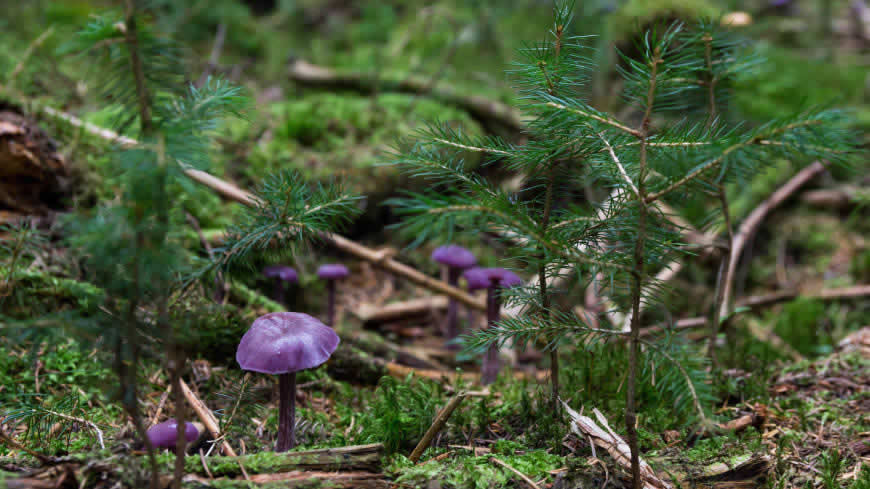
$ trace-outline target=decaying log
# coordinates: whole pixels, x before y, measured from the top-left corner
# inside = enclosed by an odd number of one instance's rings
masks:
[[[289,75],[292,80],[298,83],[325,88],[354,91],[366,94],[376,91],[408,93],[428,96],[443,103],[461,108],[486,127],[500,126],[516,133],[522,131],[525,127],[518,112],[504,103],[478,96],[467,96],[459,94],[449,87],[431,85],[430,81],[411,77],[400,80],[380,79],[357,73],[340,74],[329,69],[297,59],[292,62],[289,69]]]
[[[326,369],[329,376],[335,379],[359,385],[376,385],[381,378],[390,374],[385,361],[357,348],[343,341],[333,353],[326,365]]]
[[[678,477],[691,487],[700,489],[704,488],[717,489],[738,489],[759,487],[762,479],[766,478],[772,467],[772,460],[770,456],[757,454],[748,456],[737,464],[727,464],[723,462],[718,462],[702,468],[702,473],[698,475]]]
[[[269,487],[295,488],[316,489],[322,488],[337,489],[387,489],[391,488],[391,483],[384,478],[383,474],[378,474],[367,472],[349,472],[293,471],[280,473],[252,475],[249,479],[241,478],[232,479],[224,478],[211,479],[199,476],[191,475],[184,478],[184,487],[193,488],[202,488],[219,487],[223,489],[246,489],[258,484],[270,484]]]
[[[352,311],[354,315],[364,323],[373,323],[391,321],[408,317],[418,316],[430,313],[433,311],[446,309],[448,302],[447,298],[443,296],[432,296],[391,303],[381,306],[364,303],[360,305]]]
[[[44,214],[53,209],[63,208],[62,200],[69,195],[70,188],[68,164],[58,151],[55,142],[31,120],[22,115],[17,109],[0,101],[0,208],[15,213],[34,215]]]
[[[384,453],[384,445],[377,443],[370,444],[292,452],[277,453],[267,452],[251,455],[235,456],[213,456],[205,458],[209,471],[214,477],[233,477],[242,475],[241,466],[253,477],[255,473],[271,475],[280,472],[305,471],[322,471],[326,472],[343,471],[357,471],[378,472],[381,468],[381,460]],[[206,469],[199,464],[192,464],[187,467],[199,474],[206,475]]]

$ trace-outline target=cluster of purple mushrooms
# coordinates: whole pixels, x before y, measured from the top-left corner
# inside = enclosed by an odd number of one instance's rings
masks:
[[[342,264],[327,264],[318,269],[318,276],[327,282],[327,324],[307,314],[292,312],[269,313],[256,319],[239,343],[236,359],[242,369],[278,376],[279,406],[278,436],[275,451],[280,453],[295,447],[295,406],[296,372],[316,367],[326,362],[341,342],[332,327],[335,320],[335,299],[336,281],[349,276],[349,270]],[[455,245],[438,247],[432,254],[432,259],[444,267],[449,285],[457,286],[460,275],[465,278],[469,291],[487,290],[487,327],[499,320],[500,300],[498,290],[522,285],[522,280],[511,271],[501,268],[485,268],[475,267],[477,260],[469,250]],[[264,268],[263,275],[274,281],[273,299],[285,305],[286,287],[298,282],[298,274],[292,267],[280,265]],[[150,427],[146,434],[154,447],[173,449],[176,443],[177,423],[173,418]],[[481,373],[481,382],[486,385],[494,382],[500,369],[497,346],[492,345],[484,357]],[[456,301],[450,298],[445,327],[448,347],[455,347],[459,333]],[[189,443],[199,438],[199,432],[192,423],[185,423],[185,437]]]

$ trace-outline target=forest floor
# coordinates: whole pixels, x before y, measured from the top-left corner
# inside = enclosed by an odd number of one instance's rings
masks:
[[[188,451],[186,487],[533,488],[570,489],[627,486],[628,469],[614,438],[623,433],[625,346],[616,340],[581,349],[561,344],[561,408],[552,406],[546,356],[540,345],[515,353],[515,360],[491,387],[478,384],[479,358],[446,349],[442,333],[446,300],[368,261],[324,247],[293,259],[301,279],[287,306],[268,299],[269,281],[250,274],[232,278],[226,302],[217,305],[202,287],[177,305],[177,317],[208,333],[192,351],[184,380],[208,410],[189,414],[202,424],[212,415],[223,438],[240,457],[228,457],[214,440],[200,439]],[[698,419],[691,399],[659,392],[655,385],[674,369],[646,362],[639,389],[641,450],[654,475],[647,487],[870,489],[870,261],[867,162],[850,169],[834,168],[819,173],[764,213],[744,256],[737,299],[743,307],[716,340],[718,368],[708,370],[706,419]],[[218,72],[245,84],[258,101],[248,120],[222,128],[213,173],[244,188],[254,188],[272,170],[291,167],[318,181],[339,176],[368,200],[365,214],[347,231],[348,236],[436,278],[438,268],[427,260],[434,244],[411,250],[404,248],[411,238],[386,228],[397,219],[381,202],[416,183],[382,163],[391,145],[434,120],[448,121],[474,134],[511,134],[511,117],[491,120],[450,99],[383,89],[347,92],[308,86],[293,77],[294,57],[346,73],[376,73],[384,79],[419,78],[454,92],[510,105],[518,101],[501,73],[516,45],[505,38],[537,39],[549,13],[528,2],[526,8],[485,10],[438,1],[424,9],[354,6],[352,2],[302,2],[297,18],[281,12],[258,18],[236,0],[221,0],[213,9],[187,12],[182,33],[202,59],[190,73]],[[23,136],[14,128],[34,124],[55,143],[34,143],[66,166],[48,202],[0,202],[0,220],[39,214],[36,235],[3,230],[3,244],[22,245],[22,254],[0,253],[0,313],[21,320],[52,312],[94,312],[103,292],[87,281],[63,239],[62,214],[116,197],[106,141],[47,114],[43,107],[60,109],[102,127],[109,127],[114,108],[93,96],[76,61],[58,55],[63,40],[100,2],[49,2],[40,15],[26,5],[18,6],[21,22],[0,19],[0,72],[17,74],[0,78],[0,138]],[[111,398],[114,375],[105,345],[84,345],[57,327],[40,340],[3,331],[0,341],[0,428],[11,437],[0,441],[0,479],[11,488],[82,488],[147,487],[148,462],[129,420]],[[801,15],[761,17],[747,32],[767,60],[735,95],[736,111],[751,121],[774,117],[802,105],[832,101],[852,108],[864,146],[870,144],[867,47],[842,34],[825,46],[809,36],[816,2],[806,1]],[[258,315],[288,309],[322,315],[325,287],[315,277],[316,266],[330,259],[348,264],[353,274],[339,286],[337,328],[343,344],[326,367],[300,374],[297,393],[299,448],[285,456],[271,453],[277,427],[276,391],[273,379],[240,371],[234,359],[238,339]],[[648,331],[696,346],[693,360],[706,367],[705,317],[712,305],[717,259],[694,256],[672,280],[667,312],[649,311]],[[207,187],[193,187],[182,194],[190,228],[179,240],[192,254],[203,258],[238,214],[238,205],[222,200]],[[803,162],[778,161],[759,180],[729,188],[736,222],[741,223],[803,168]],[[141,371],[140,408],[147,425],[168,418],[172,410],[168,376],[157,352],[147,352]],[[457,405],[418,461],[408,458],[443,407]],[[715,234],[702,219],[710,203],[703,199],[675,204],[692,227]],[[504,252],[486,236],[467,245],[489,266]],[[583,291],[571,290],[561,300],[566,309],[595,307]],[[695,1],[684,15],[725,13],[715,2]],[[621,32],[618,15],[610,18],[609,35],[626,44],[633,32]],[[480,328],[483,317],[460,311],[467,329]],[[157,457],[163,474],[170,474],[173,458],[166,452]],[[846,2],[836,2],[838,20],[848,20]],[[471,37],[451,51],[444,55],[445,42]],[[510,186],[512,175],[487,175]],[[26,123],[2,113],[27,113]],[[618,97],[604,95],[604,104],[618,104]],[[225,46],[210,63],[215,44]]]

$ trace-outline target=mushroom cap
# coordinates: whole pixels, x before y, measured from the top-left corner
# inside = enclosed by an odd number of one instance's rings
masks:
[[[435,249],[431,255],[431,259],[437,262],[452,268],[457,268],[464,269],[474,266],[477,262],[475,256],[467,249],[457,245],[445,245]]]
[[[479,267],[473,267],[464,271],[462,275],[465,279],[467,283],[467,288],[470,290],[479,290],[488,288],[490,284],[488,269]]]
[[[349,275],[349,271],[347,267],[342,264],[325,264],[318,267],[317,275],[322,279],[330,280],[344,278]]]
[[[269,374],[279,374],[295,372],[318,366],[325,362],[336,349],[340,341],[334,330],[308,314],[291,312],[268,313],[256,319],[239,343],[236,359],[242,369]]]
[[[499,286],[503,288],[511,288],[522,284],[523,280],[512,271],[502,268],[486,268],[474,267],[463,272],[463,276],[467,282],[469,290],[477,290],[489,288],[491,284],[492,280],[496,280]]]
[[[295,283],[298,281],[297,273],[294,268],[284,265],[275,265],[264,268],[263,272],[264,276],[271,278],[279,278],[284,281]]]
[[[147,430],[146,435],[154,447],[161,448],[174,448],[176,444],[178,423],[173,417],[166,421],[153,425]],[[199,437],[199,433],[196,427],[191,422],[185,422],[185,437],[188,443],[195,440]]]

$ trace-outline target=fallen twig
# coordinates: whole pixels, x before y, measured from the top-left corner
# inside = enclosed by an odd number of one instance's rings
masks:
[[[373,322],[382,322],[395,320],[411,316],[417,316],[428,313],[434,310],[439,310],[446,309],[448,302],[447,298],[443,296],[432,296],[391,303],[381,306],[365,303],[358,305],[352,312],[356,316],[364,323]]]
[[[190,389],[183,379],[179,379],[182,393],[214,440],[219,440],[221,435],[219,426],[214,416],[208,408]],[[236,453],[226,440],[221,440],[221,447],[225,454],[229,456],[236,456]]]
[[[428,448],[437,433],[441,430],[448,420],[454,410],[459,406],[466,396],[464,391],[456,394],[436,416],[432,424],[423,436],[409,456],[409,460],[415,463],[418,462],[426,448]]]
[[[780,291],[769,294],[749,297],[737,302],[738,306],[747,307],[761,307],[784,301],[800,298],[806,298],[824,300],[837,300],[870,297],[870,285],[862,285],[864,284],[849,287],[825,289],[812,293],[803,293],[797,290]]]
[[[533,489],[541,489],[541,487],[531,479],[527,476],[515,468],[503,461],[494,456],[490,456],[489,460],[507,469],[519,477],[525,482]]]
[[[102,430],[99,429],[96,424],[86,419],[81,418],[61,413],[55,411],[47,410],[46,413],[69,421],[78,422],[86,425],[95,432],[97,436],[99,445],[101,449],[105,449],[104,440]]]

